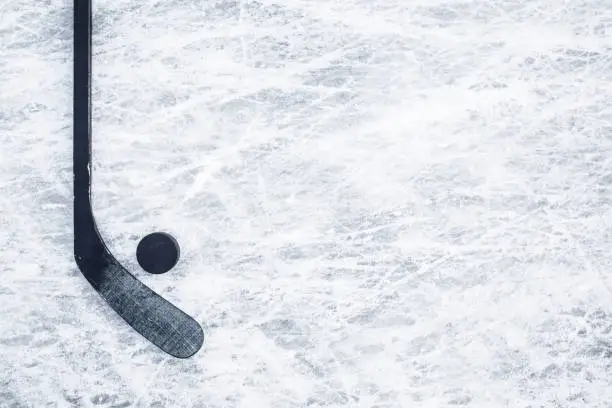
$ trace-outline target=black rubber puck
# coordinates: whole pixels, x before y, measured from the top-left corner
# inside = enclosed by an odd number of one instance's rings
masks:
[[[178,262],[180,255],[180,249],[177,241],[170,234],[159,232],[155,232],[144,237],[139,243],[137,247],[136,255],[139,265],[146,271],[152,274],[162,274],[171,270]]]

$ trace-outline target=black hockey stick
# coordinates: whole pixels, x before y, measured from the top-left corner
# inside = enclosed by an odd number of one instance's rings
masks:
[[[92,0],[74,0],[74,102],[73,157],[74,187],[74,253],[76,262],[83,275],[106,302],[135,330],[166,353],[178,358],[187,358],[195,354],[203,345],[204,335],[201,326],[192,318],[147,287],[126,270],[111,254],[100,235],[92,213],[90,188],[91,182],[91,159],[92,133],[91,116]]]

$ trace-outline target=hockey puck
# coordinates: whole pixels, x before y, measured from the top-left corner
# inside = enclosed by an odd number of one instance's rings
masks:
[[[180,249],[177,241],[170,234],[159,232],[155,232],[144,237],[138,244],[136,253],[137,261],[142,268],[149,273],[154,274],[162,274],[171,270],[178,262],[180,255]]]

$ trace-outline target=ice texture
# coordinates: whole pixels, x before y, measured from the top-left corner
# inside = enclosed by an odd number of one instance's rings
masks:
[[[72,253],[72,3],[65,0],[3,0],[0,6],[0,354],[0,407],[295,408],[501,408],[612,408],[612,3],[608,0],[400,0],[169,1],[94,0],[93,114],[94,136],[93,196],[96,220],[113,254],[138,278],[198,320],[205,327],[206,347],[190,360],[177,360],[162,353],[126,325],[95,293],[75,266]],[[182,258],[176,269],[164,275],[148,275],[139,268],[134,255],[139,240],[152,231],[170,232],[181,244]]]

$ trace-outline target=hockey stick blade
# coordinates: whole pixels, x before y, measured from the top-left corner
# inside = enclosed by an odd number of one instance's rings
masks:
[[[97,228],[91,205],[91,163],[92,131],[91,118],[92,0],[74,0],[74,104],[73,155],[74,190],[74,254],[76,262],[82,274],[103,299],[135,330],[152,343],[170,355],[179,358],[188,358],[195,354],[203,345],[204,335],[202,328],[195,320],[142,283],[126,270],[112,255],[105,244]]]

